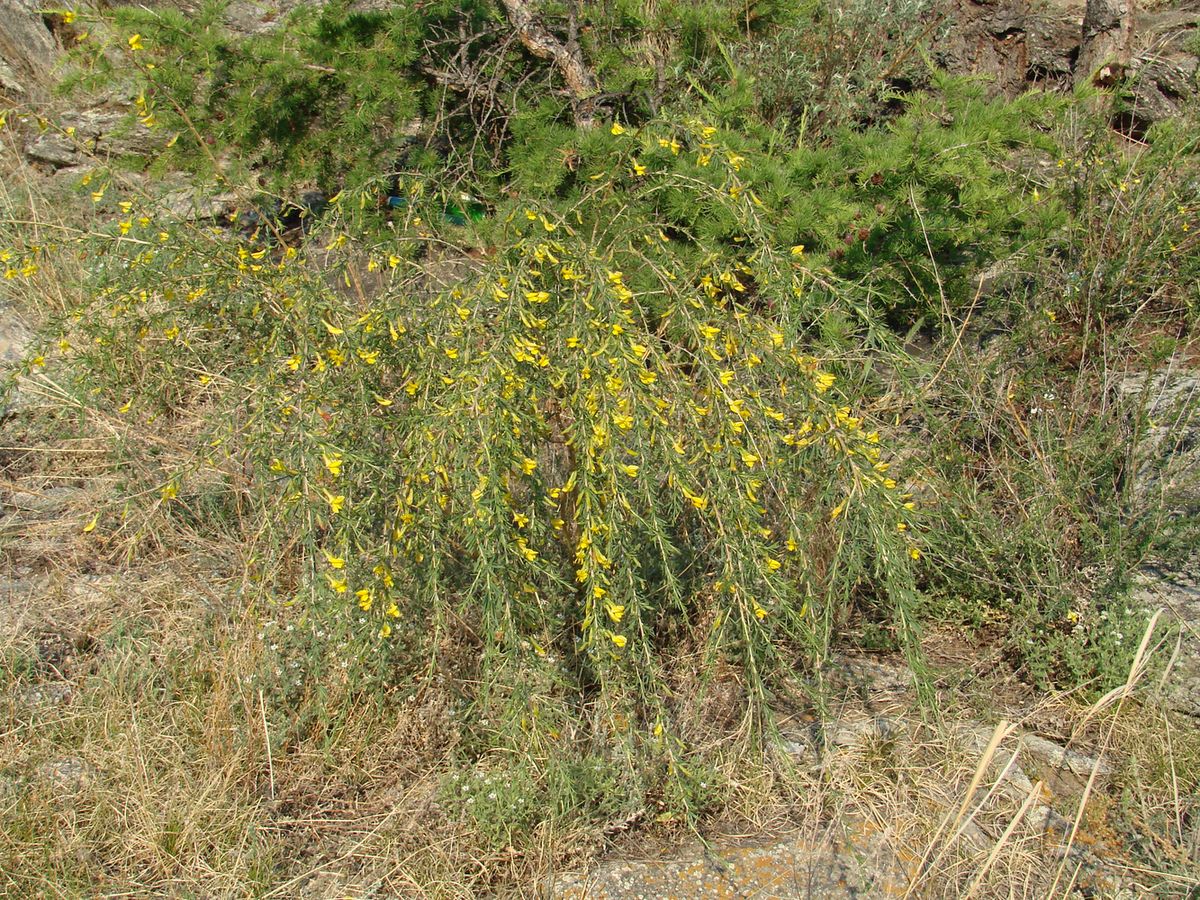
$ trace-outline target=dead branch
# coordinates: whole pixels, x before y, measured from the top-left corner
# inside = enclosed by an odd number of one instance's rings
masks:
[[[595,78],[583,58],[581,49],[576,39],[576,21],[572,10],[568,41],[564,42],[554,35],[535,17],[526,0],[502,0],[509,22],[523,46],[535,56],[552,61],[566,84],[572,100],[574,120],[577,127],[590,128],[596,124],[598,113],[596,100],[599,92]]]

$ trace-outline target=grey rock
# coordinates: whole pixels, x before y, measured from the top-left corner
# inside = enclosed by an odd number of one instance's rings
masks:
[[[1131,78],[1127,96],[1127,111],[1132,124],[1142,129],[1177,115],[1183,107],[1194,101],[1196,93],[1197,58],[1191,54],[1166,56],[1155,54],[1138,57],[1132,61],[1130,71]]]
[[[1151,507],[1158,502],[1164,504],[1168,513],[1189,515],[1200,502],[1200,374],[1174,361],[1163,371],[1152,374],[1139,374],[1126,377],[1118,385],[1119,395],[1144,410],[1149,419],[1149,426],[1139,445],[1134,487],[1135,496],[1143,506]]]
[[[303,4],[303,0],[236,0],[226,8],[224,20],[226,26],[233,32],[246,35],[261,34],[275,30],[285,24],[290,13]]]
[[[988,771],[995,780],[996,792],[1017,803],[1022,803],[1034,792],[1035,786],[1024,770],[1019,761],[1018,750],[1002,746],[996,750],[989,763]],[[969,731],[966,735],[968,746],[980,754],[984,752],[993,734],[992,729],[981,726]]]
[[[1145,515],[1159,515],[1183,525],[1200,522],[1200,372],[1190,369],[1179,359],[1173,359],[1162,371],[1128,376],[1118,384],[1118,394],[1141,409],[1149,420],[1149,427],[1137,449],[1133,491],[1135,500]],[[1161,560],[1144,566],[1135,579],[1133,600],[1149,611],[1165,609],[1167,622],[1176,629],[1178,640],[1163,685],[1163,698],[1170,708],[1194,716],[1200,716],[1200,578],[1200,554],[1193,550],[1190,558]]]
[[[83,165],[94,160],[148,153],[153,147],[158,136],[132,120],[126,112],[106,106],[65,113],[60,120],[61,130],[56,128],[33,135],[25,144],[24,151],[27,157],[56,169]],[[74,132],[68,135],[67,130],[74,128]]]
[[[865,656],[842,655],[837,657],[828,664],[827,676],[831,681],[870,695],[879,694],[903,694],[914,688],[914,673],[904,664],[886,660],[880,660]]]
[[[46,707],[55,707],[64,705],[70,702],[74,694],[73,686],[68,682],[48,682],[22,686],[14,695],[18,706],[28,710]]]
[[[59,791],[75,793],[87,788],[95,779],[95,773],[89,765],[77,757],[67,756],[49,761],[39,766],[36,771],[37,777]]]
[[[5,505],[21,513],[29,513],[42,516],[58,512],[83,495],[79,489],[68,487],[53,487],[40,491],[20,490],[9,492],[4,499]]]
[[[20,576],[13,577],[7,576],[0,576],[0,603],[11,608],[19,602],[24,602],[44,592],[47,586],[47,580],[43,578]]]
[[[10,803],[18,799],[24,788],[24,784],[22,780],[10,775],[0,774],[0,803]]]
[[[795,835],[766,843],[751,844],[717,839],[706,850],[698,841],[665,858],[611,861],[586,874],[574,874],[558,879],[547,893],[563,900],[634,900],[638,898],[722,898],[799,897],[835,899],[902,893],[909,877],[883,831],[849,820],[820,834]]]
[[[32,337],[32,332],[21,317],[10,307],[0,303],[0,365],[18,362],[24,356]]]
[[[1094,771],[1100,776],[1112,775],[1112,767],[1107,763],[1034,734],[1025,734],[1020,737],[1021,748],[1029,755],[1035,757],[1040,762],[1055,769],[1064,769],[1075,775],[1087,777]]]
[[[1200,581],[1192,574],[1180,571],[1169,571],[1147,566],[1138,574],[1133,595],[1134,600],[1148,610],[1165,609],[1167,620],[1177,629],[1177,638],[1162,682],[1163,698],[1168,707],[1191,716],[1200,717]]]
[[[216,221],[226,218],[237,209],[237,197],[232,194],[204,195],[189,187],[182,187],[164,194],[160,202],[165,213],[173,219],[181,221]]]
[[[0,62],[4,63],[0,75],[0,88],[12,95],[25,97],[39,95],[49,87],[53,79],[53,72],[62,54],[57,42],[44,23],[40,10],[42,5],[31,0],[0,0]]]
[[[0,95],[6,94],[14,98],[21,98],[25,93],[25,88],[13,70],[6,61],[0,58]]]

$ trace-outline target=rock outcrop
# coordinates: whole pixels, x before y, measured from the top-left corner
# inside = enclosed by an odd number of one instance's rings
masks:
[[[39,9],[40,5],[30,0],[0,0],[0,97],[6,96],[14,100],[37,99],[44,95],[53,81],[54,71],[61,57],[61,48]]]

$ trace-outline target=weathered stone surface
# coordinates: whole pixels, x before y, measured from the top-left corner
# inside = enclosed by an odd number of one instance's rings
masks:
[[[28,0],[0,0],[0,72],[0,90],[20,97],[36,95],[50,86],[54,69],[58,62],[61,52],[57,42],[45,24],[40,11],[42,5]]]
[[[955,26],[936,47],[937,60],[952,72],[984,75],[991,79],[995,93],[1014,95],[1034,86],[1063,85],[1069,83],[1082,32],[1083,4],[1037,4],[1024,0],[994,3],[983,0],[956,0],[952,8],[952,19]]]
[[[1181,109],[1196,98],[1197,57],[1190,54],[1163,55],[1156,53],[1137,57],[1130,64],[1130,79],[1124,114],[1129,118],[1128,125],[1137,133],[1142,133],[1150,126],[1179,114]]]
[[[41,682],[23,686],[16,691],[15,699],[18,706],[27,709],[31,709],[60,706],[70,702],[74,694],[73,686],[68,682]]]
[[[25,144],[24,151],[29,159],[57,168],[79,166],[97,159],[147,153],[153,148],[154,136],[148,129],[131,122],[126,112],[105,108],[93,108],[64,114],[60,121],[63,130],[56,129],[33,135]],[[65,131],[72,128],[74,132],[69,134]]]
[[[1057,769],[1063,769],[1075,775],[1088,777],[1094,771],[1100,776],[1109,776],[1113,768],[1103,761],[1066,747],[1035,734],[1026,734],[1021,736],[1020,743],[1026,754],[1035,758],[1042,764]]]
[[[48,761],[37,768],[36,773],[38,778],[58,790],[69,793],[77,792],[85,788],[94,781],[95,773],[89,765],[77,757],[70,756]]]
[[[43,490],[13,490],[4,497],[4,506],[17,512],[43,516],[59,512],[73,501],[81,496],[79,489],[68,487],[50,487]]]
[[[165,212],[174,219],[188,221],[214,221],[227,219],[237,208],[237,198],[232,194],[222,194],[211,196],[202,195],[192,189],[184,187],[167,193],[162,198],[161,203]]]
[[[1150,426],[1139,448],[1139,464],[1135,477],[1135,492],[1140,502],[1148,504],[1164,503],[1168,514],[1183,515],[1195,512],[1200,501],[1200,373],[1174,362],[1162,372],[1129,376],[1121,382],[1118,389],[1121,396],[1133,403],[1144,406]]]
[[[1168,523],[1179,524],[1184,535],[1200,521],[1200,372],[1187,367],[1184,360],[1174,359],[1160,372],[1126,377],[1119,386],[1119,393],[1128,401],[1141,406],[1151,423],[1139,449],[1134,486],[1135,499],[1146,512],[1161,512]],[[1149,610],[1165,609],[1169,620],[1178,630],[1178,650],[1164,685],[1166,703],[1174,709],[1200,717],[1200,582],[1197,578],[1200,548],[1195,548],[1189,558],[1160,561],[1143,567],[1135,582],[1134,600]]]
[[[589,875],[572,875],[559,879],[550,892],[551,896],[565,900],[645,900],[770,897],[841,898],[900,895],[909,881],[905,866],[889,845],[886,833],[864,823],[842,822],[819,835],[787,836],[773,841],[750,844],[717,841],[708,853],[698,844],[672,857],[603,863]]]
[[[22,318],[14,310],[0,302],[0,365],[15,363],[22,358],[32,336],[31,331]]]
[[[1167,611],[1168,620],[1177,626],[1177,645],[1168,650],[1172,655],[1169,671],[1163,684],[1165,701],[1171,708],[1189,715],[1200,717],[1200,583],[1194,575],[1182,572],[1168,572],[1160,569],[1148,568],[1140,572],[1134,594],[1135,600],[1150,610],[1161,608]]]

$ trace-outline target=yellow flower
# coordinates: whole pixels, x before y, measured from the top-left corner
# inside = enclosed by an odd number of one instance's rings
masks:
[[[344,334],[344,330],[332,324],[324,318],[320,319],[330,335],[340,335]]]
[[[615,623],[619,623],[622,619],[625,613],[625,606],[612,603],[613,602],[606,602],[605,607],[606,612],[610,618]]]
[[[373,598],[370,589],[359,589],[355,594],[359,607],[364,611],[369,611],[373,603]]]
[[[345,559],[332,554],[326,550],[322,550],[323,553],[330,567],[337,569],[342,569],[345,565]]]
[[[914,561],[920,559],[922,555],[919,549],[914,547],[909,550],[909,555]]]
[[[803,255],[806,247],[802,244],[791,246],[791,255],[795,257],[799,257]]]
[[[609,635],[614,645],[619,648],[624,648],[627,643],[626,637],[622,635],[613,633]]]
[[[754,614],[759,620],[763,620],[768,614],[767,610],[755,601],[753,604],[753,610]]]
[[[740,453],[742,462],[747,468],[751,468],[760,461],[760,457],[744,449]]]
[[[391,602],[386,611],[386,615],[392,618],[398,618],[401,616],[401,612],[398,606],[395,602]]]
[[[379,638],[386,638],[390,636],[392,632],[392,629],[389,623],[384,623],[379,631]]]
[[[161,496],[164,501],[169,501],[177,497],[179,488],[177,483],[171,482],[164,486],[161,491]]]
[[[345,503],[345,499],[344,495],[334,495],[326,491],[323,491],[324,496],[328,503],[332,514],[339,514]]]
[[[630,464],[622,464],[618,467],[630,478],[636,478],[639,471],[639,466]]]
[[[374,365],[377,361],[379,352],[375,350],[367,350],[363,348],[358,348],[356,352],[359,358],[369,365]]]
[[[615,136],[617,136],[625,133],[626,130],[618,123],[614,121],[610,129],[610,133]]]
[[[132,51],[136,52],[145,49],[140,34],[134,33],[128,40],[128,45]]]
[[[376,393],[373,393],[373,397],[376,403],[382,407],[386,407],[392,405],[393,401],[389,399],[383,397]]]
[[[63,12],[62,17],[64,24],[71,24],[75,21],[76,17],[76,12],[67,10]]]
[[[326,468],[332,476],[336,478],[340,476],[343,463],[343,459],[340,453],[335,453],[331,455],[322,453],[323,462]]]
[[[339,578],[331,573],[327,573],[326,578],[331,588],[337,593],[342,594],[347,592],[348,586],[346,580]]]
[[[526,475],[531,475],[537,467],[537,460],[527,457],[523,459],[521,466],[523,473]]]
[[[781,567],[781,562],[775,559],[769,557],[765,560],[768,570],[773,571],[778,571]]]
[[[635,160],[633,160],[631,166],[632,172],[634,176],[643,176],[647,173],[646,167]]]
[[[550,295],[547,291],[527,292],[524,293],[527,300],[532,303],[545,303],[550,299]]]
[[[839,504],[831,511],[830,516],[830,521],[835,520],[841,515],[843,511],[845,506],[845,502]]]

